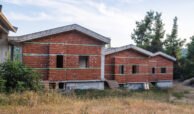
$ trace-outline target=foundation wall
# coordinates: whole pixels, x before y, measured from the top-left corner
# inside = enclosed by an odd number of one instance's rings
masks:
[[[85,82],[83,83],[68,83],[66,84],[66,88],[71,89],[96,89],[103,90],[104,88],[104,82]]]
[[[167,88],[172,87],[173,83],[172,81],[160,81],[156,83],[156,86],[162,88]]]
[[[127,83],[123,86],[126,88],[130,90],[136,90],[141,89],[145,89],[145,85],[144,87],[145,83]]]

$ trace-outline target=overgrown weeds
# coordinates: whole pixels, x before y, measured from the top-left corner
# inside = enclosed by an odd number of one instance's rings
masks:
[[[22,63],[18,61],[12,61],[8,60],[5,62],[0,64],[0,92],[5,92],[9,93],[16,92],[20,92],[28,90],[34,90],[36,91],[42,89],[42,85],[40,81],[42,79],[42,75],[37,71],[35,71],[26,66]]]
[[[113,98],[111,99],[117,98],[121,99],[128,98],[135,98],[146,99],[162,101],[167,101],[169,94],[169,90],[161,90],[153,89],[146,91],[139,91],[119,90],[112,90],[108,89],[102,90],[97,90],[91,89],[89,90],[76,90],[72,93],[64,93],[53,91],[42,92],[42,91],[35,92],[31,91],[27,91],[22,93],[0,94],[0,105],[14,105],[33,106],[43,104],[51,104],[49,103],[56,104],[60,104],[64,102],[68,102],[66,101],[67,99],[74,100],[89,100],[96,99],[96,100],[100,99]]]

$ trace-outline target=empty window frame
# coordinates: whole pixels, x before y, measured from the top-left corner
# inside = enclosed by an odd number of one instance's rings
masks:
[[[152,74],[155,74],[156,68],[154,67],[152,67]]]
[[[79,67],[82,68],[88,68],[90,66],[88,65],[89,57],[87,56],[79,56]]]
[[[132,74],[134,74],[138,73],[138,67],[140,66],[136,65],[132,65]]]
[[[56,83],[49,83],[49,88],[52,89],[56,89]]]
[[[166,68],[161,68],[161,73],[166,73]]]
[[[64,83],[59,83],[59,89],[64,89]]]
[[[63,68],[63,56],[61,55],[57,55],[56,62],[57,60],[56,64],[57,62],[56,67],[59,68]]]
[[[120,74],[124,74],[124,65],[120,65]]]

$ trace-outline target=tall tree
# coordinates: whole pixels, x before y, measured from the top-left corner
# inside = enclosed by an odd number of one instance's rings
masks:
[[[161,41],[164,37],[165,32],[164,27],[164,25],[161,18],[162,14],[157,12],[156,13],[156,14],[154,18],[155,21],[153,30],[153,34],[151,42],[151,45],[149,50],[153,52],[162,51],[163,51],[163,42]]]
[[[183,79],[187,79],[193,77],[194,77],[193,73],[194,75],[194,36],[193,36],[189,39],[191,39],[191,42],[187,44],[187,48],[188,50],[186,58],[184,61],[184,65],[185,64],[183,71],[184,69],[183,75]]]
[[[165,52],[170,55],[176,58],[177,60],[178,61],[174,62],[174,70],[173,68],[174,74],[174,78],[179,79],[183,77],[182,72],[180,72],[184,70],[183,67],[184,63],[183,65],[183,61],[185,61],[184,58],[180,58],[182,57],[182,51],[185,40],[180,40],[182,39],[178,38],[178,27],[177,20],[178,20],[176,16],[173,20],[173,25],[172,29],[171,34],[169,34],[168,33],[167,38],[164,42],[165,46]]]
[[[177,20],[178,20],[176,16],[173,21],[173,25],[171,34],[169,34],[168,33],[167,38],[164,43],[165,45],[166,50],[165,48],[166,53],[178,59],[180,59],[182,55],[180,54],[182,54],[182,50],[185,40],[180,40],[182,39],[178,38],[178,29]]]
[[[136,24],[136,28],[134,29],[132,34],[131,37],[133,39],[137,46],[138,46],[147,50],[154,52],[159,51],[163,51],[163,44],[161,40],[164,36],[165,32],[163,29],[164,24],[163,23],[161,17],[162,14],[157,12],[152,11],[148,11],[144,19],[139,22],[137,20]]]
[[[189,59],[194,65],[194,36],[193,36],[189,39],[191,39],[191,42],[187,44],[188,50],[187,55],[187,59]]]
[[[136,24],[136,28],[134,29],[132,35],[131,33],[131,37],[137,45],[138,46],[142,47],[143,48],[147,49],[147,47],[149,47],[150,40],[151,38],[150,39],[152,29],[152,25],[154,17],[154,13],[153,11],[149,11],[149,13],[148,11],[144,19],[138,22],[137,20]]]

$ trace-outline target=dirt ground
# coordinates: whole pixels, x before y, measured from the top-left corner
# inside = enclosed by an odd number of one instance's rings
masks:
[[[181,99],[177,100],[179,102],[186,102],[187,103],[194,104],[194,87],[186,86],[185,86],[180,82],[176,81],[175,80],[172,88],[173,92],[182,93],[182,95]]]
[[[175,81],[173,86],[171,89],[163,90],[156,89],[156,90],[137,91],[133,92],[134,91],[120,90],[100,90],[102,91],[97,90],[81,91],[80,93],[76,93],[71,95],[65,95],[55,92],[50,92],[38,93],[30,91],[26,92],[20,94],[16,93],[9,95],[4,94],[0,94],[0,114],[132,114],[190,114],[194,114],[194,88],[181,85],[182,83]]]

